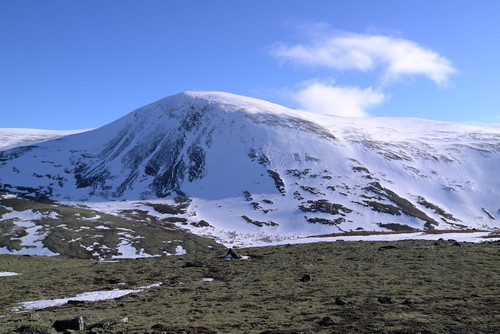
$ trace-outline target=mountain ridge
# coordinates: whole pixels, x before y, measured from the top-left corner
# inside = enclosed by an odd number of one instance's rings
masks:
[[[500,162],[500,129],[478,127],[417,119],[387,118],[348,118],[316,115],[290,109],[264,101],[220,92],[186,92],[162,99],[135,110],[114,122],[97,129],[30,146],[0,152],[0,190],[65,202],[91,203],[125,201],[134,207],[145,201],[175,204],[175,200],[186,198],[190,201],[179,227],[200,235],[207,235],[227,241],[235,235],[249,240],[365,230],[477,229],[498,230],[500,217],[500,179],[495,175]]]

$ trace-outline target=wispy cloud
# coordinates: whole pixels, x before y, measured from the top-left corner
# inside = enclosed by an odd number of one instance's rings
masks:
[[[384,83],[396,81],[407,76],[425,76],[440,86],[445,84],[449,81],[449,77],[456,71],[449,60],[435,52],[409,40],[379,35],[358,34],[343,32],[335,32],[331,34],[321,34],[306,44],[299,44],[291,45],[279,43],[269,49],[269,53],[278,59],[298,65],[317,67],[325,67],[341,71],[350,70],[356,70],[365,72],[377,69],[381,70],[381,82]]]
[[[362,34],[345,32],[332,29],[328,24],[311,22],[297,26],[306,42],[292,44],[278,43],[268,48],[268,53],[285,64],[289,63],[299,67],[312,67],[332,70],[328,74],[333,75],[332,71],[358,71],[362,73],[369,73],[375,78],[373,84],[368,88],[361,88],[330,83],[313,80],[300,84],[298,88],[293,89],[289,95],[305,110],[324,114],[357,117],[369,115],[367,110],[379,105],[388,100],[387,94],[383,92],[389,84],[393,84],[407,78],[418,77],[425,77],[441,87],[448,84],[452,75],[457,72],[450,61],[438,53],[422,46],[410,40],[378,34]],[[325,75],[324,70],[321,75]]]
[[[302,88],[292,93],[292,98],[297,101],[304,110],[321,114],[350,117],[360,117],[369,116],[366,110],[384,102],[388,98],[385,94],[372,88],[362,89],[355,87],[342,87],[320,82],[310,82],[302,85]]]

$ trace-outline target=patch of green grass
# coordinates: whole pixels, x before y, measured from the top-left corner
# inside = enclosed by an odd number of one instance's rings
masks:
[[[15,226],[15,219],[7,219],[1,221],[0,226],[0,247],[6,247],[10,251],[15,251],[21,249],[21,240],[18,239],[27,235],[26,229]]]
[[[53,252],[65,257],[95,259],[110,259],[114,256],[121,255],[117,250],[120,245],[127,244],[135,249],[135,253],[145,253],[153,255],[175,254],[179,245],[188,252],[222,247],[213,240],[193,235],[177,227],[174,223],[186,223],[188,219],[181,217],[168,217],[164,219],[160,219],[141,210],[124,210],[121,216],[106,214],[80,206],[70,206],[47,200],[36,200],[32,198],[13,198],[0,200],[0,204],[17,211],[32,210],[42,214],[42,218],[31,221],[42,228],[37,232],[46,234],[42,244]],[[4,221],[0,226],[0,246],[6,246],[14,250],[21,250],[21,245],[17,235],[26,228],[15,228],[13,222]],[[181,198],[176,200],[175,209],[177,213],[184,212],[189,203]],[[162,208],[171,206],[160,204]]]
[[[5,214],[10,212],[12,211],[6,208],[7,207],[0,206],[0,218]]]

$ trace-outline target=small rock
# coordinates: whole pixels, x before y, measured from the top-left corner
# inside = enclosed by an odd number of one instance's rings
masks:
[[[324,318],[320,321],[319,325],[322,326],[330,326],[335,324],[335,322],[332,318],[328,317],[322,317]]]
[[[335,300],[335,304],[338,305],[342,306],[348,304],[348,303],[347,299],[346,299],[342,297],[337,297]]]
[[[299,280],[302,282],[307,282],[311,281],[311,276],[307,274],[306,274]]]
[[[388,245],[386,246],[382,246],[378,249],[381,251],[391,249],[397,249],[397,246],[392,245]]]
[[[384,304],[392,304],[392,298],[390,297],[383,296],[385,297],[380,297],[378,298],[378,302]]]
[[[416,300],[412,299],[408,298],[410,299],[406,299],[401,303],[404,305],[411,305],[418,304],[418,302]]]
[[[456,246],[460,246],[462,245],[458,242],[455,242],[451,245]]]
[[[203,267],[203,265],[199,263],[193,262],[187,262],[181,266],[184,268],[197,267]]]
[[[261,324],[258,322],[255,322],[251,323],[252,330],[253,329],[259,329],[261,328]]]

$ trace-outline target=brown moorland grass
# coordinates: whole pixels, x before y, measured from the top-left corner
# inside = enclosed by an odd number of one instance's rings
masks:
[[[334,237],[355,236],[385,235],[404,234],[408,233],[421,234],[434,234],[461,233],[468,233],[491,232],[487,230],[469,229],[455,230],[445,230],[433,229],[431,230],[411,230],[403,231],[405,230],[391,231],[351,231],[347,232],[326,234],[316,235],[309,236],[308,238]],[[492,232],[490,234],[500,233],[498,232]]]
[[[20,256],[0,256],[0,271],[21,272],[20,276],[0,277],[0,333],[11,333],[22,326],[51,326],[54,321],[82,316],[87,325],[111,318],[129,317],[129,323],[114,325],[107,329],[96,328],[83,333],[354,333],[474,333],[500,333],[500,242],[458,243],[452,240],[427,241],[405,240],[389,242],[331,242],[242,249],[238,252],[251,258],[247,260],[225,260],[221,251],[191,253],[184,255],[119,261],[111,263],[72,259]],[[10,310],[20,301],[69,297],[87,291],[134,288],[160,282],[161,286],[112,300],[68,305],[23,313],[14,313]],[[204,278],[214,279],[207,283]]]

